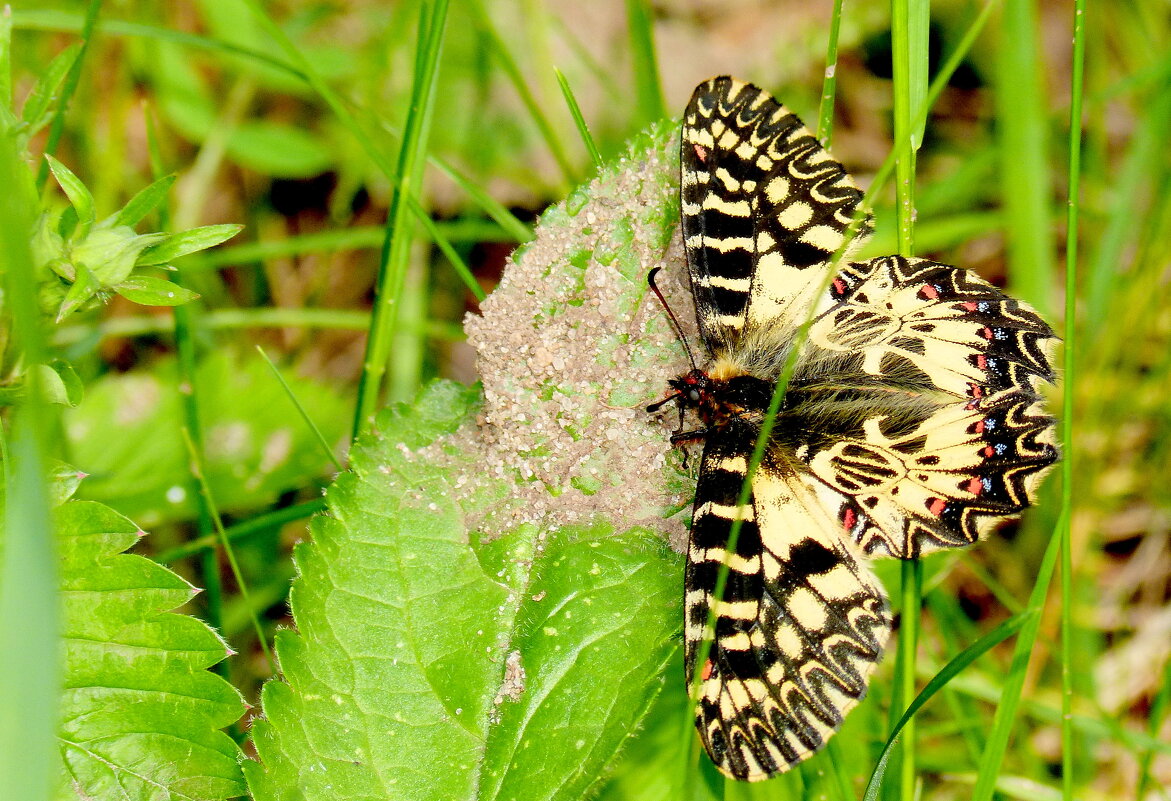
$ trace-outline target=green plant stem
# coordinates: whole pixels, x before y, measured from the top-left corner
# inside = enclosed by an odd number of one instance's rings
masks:
[[[1076,373],[1077,334],[1076,313],[1082,119],[1082,98],[1084,93],[1085,27],[1086,0],[1075,0],[1073,27],[1074,47],[1072,61],[1068,178],[1069,192],[1067,227],[1065,277],[1064,377],[1062,401],[1062,439],[1065,451],[1062,469],[1061,546],[1061,599],[1062,703],[1062,792],[1064,801],[1073,801],[1073,785],[1076,760],[1072,723],[1073,685],[1072,607],[1074,602],[1071,533],[1075,452],[1073,390]]]
[[[225,528],[224,534],[229,542],[236,542],[258,533],[262,533],[290,522],[306,519],[326,508],[325,499],[316,499],[256,516]],[[209,549],[215,549],[220,543],[219,533],[213,533],[190,541],[156,554],[154,560],[163,564],[168,564]]]
[[[914,196],[916,153],[921,141],[925,118],[915,115],[928,96],[927,71],[927,33],[931,6],[927,0],[892,0],[891,44],[893,77],[893,125],[897,156],[895,163],[898,252],[907,257],[914,256]],[[922,564],[913,556],[901,564],[901,617],[896,665],[896,688],[891,711],[893,715],[916,696],[915,670],[921,604]],[[908,717],[904,726],[899,762],[897,796],[905,801],[913,801],[916,795],[916,730],[914,718]]]
[[[206,330],[226,330],[244,328],[305,328],[360,331],[369,328],[370,312],[341,309],[279,308],[226,309],[209,312],[200,317],[200,328]],[[142,336],[172,333],[174,329],[173,318],[158,316],[129,316],[106,319],[95,326],[74,325],[60,328],[53,337],[54,344],[61,346],[71,345],[88,340],[97,341],[105,338]],[[442,341],[453,342],[464,340],[463,331],[458,324],[426,319],[408,330]]]
[[[345,229],[321,231],[289,237],[285,239],[250,242],[237,245],[225,245],[212,250],[190,255],[187,271],[210,269],[227,266],[236,267],[261,260],[313,253],[376,248],[380,247],[385,234],[384,228],[379,226],[355,226]],[[471,219],[437,222],[427,217],[431,224],[427,231],[440,233],[449,245],[455,241],[471,243],[488,242],[508,242],[516,241],[495,222],[478,219]],[[436,239],[436,245],[443,249],[443,245]]]
[[[412,237],[407,223],[408,207],[407,199],[416,195],[421,181],[434,98],[434,88],[447,16],[448,0],[436,0],[429,14],[425,5],[420,25],[421,34],[410,105],[405,124],[394,181],[394,188],[387,219],[387,233],[376,286],[376,298],[360,384],[352,434],[356,438],[373,418],[393,339],[399,299],[405,281]]]
[[[834,0],[834,6],[832,11],[827,46],[826,62],[819,111],[817,134],[819,140],[826,149],[830,149],[832,142],[834,103],[836,94],[836,73],[838,46],[843,0]]]
[[[1004,681],[984,750],[982,754],[972,795],[973,801],[991,801],[1020,704],[1028,663],[1038,635],[1043,607],[1058,558],[1061,542],[1058,532],[1069,523],[1064,512],[1044,554],[1025,612],[1030,614],[1018,635],[1009,672]]]
[[[895,694],[898,703],[892,710],[908,705],[916,694],[916,663],[922,591],[922,562],[917,558],[901,561],[901,620],[898,635],[896,666],[896,679],[898,683]],[[913,715],[908,715],[902,729],[903,736],[899,764],[898,796],[906,801],[915,800],[916,768],[915,752],[916,746],[916,729]]]
[[[924,688],[913,700],[893,727],[870,778],[864,796],[865,801],[876,801],[881,786],[887,763],[899,736],[917,713],[931,698],[950,683],[959,673],[992,648],[1016,633],[1035,612],[1025,612],[1005,621],[992,631],[975,642],[951,660],[934,676],[930,679]]]
[[[200,459],[204,456],[204,438],[199,410],[198,383],[196,379],[196,354],[193,316],[189,306],[184,304],[172,308],[173,332],[177,355],[177,383],[175,390],[178,394],[184,422]],[[200,573],[204,590],[205,618],[213,628],[222,629],[223,615],[223,587],[217,555],[213,549],[201,553]],[[146,114],[148,148],[153,176],[156,181],[167,173],[153,118]],[[199,486],[195,476],[191,476],[190,489],[196,490],[197,530],[199,536],[207,536],[214,530],[212,516],[203,493],[198,492]],[[218,164],[222,157],[223,130],[208,139],[197,158],[197,162]],[[159,207],[159,225],[163,231],[172,227],[171,204],[165,200]],[[227,680],[231,681],[231,666],[228,660],[221,660],[213,668]],[[205,166],[202,172],[204,180],[194,180],[190,186],[197,187],[209,181],[212,170]],[[174,282],[185,287],[184,273],[177,268]],[[189,219],[193,225],[195,218],[193,211]],[[191,188],[192,193],[199,194],[199,188]],[[233,114],[227,109],[224,114]]]
[[[199,487],[214,524],[214,528],[228,562],[244,605],[249,609],[251,620],[260,647],[264,655],[271,674],[276,675],[276,663],[268,644],[267,639],[256,612],[250,602],[248,585],[239,567],[232,544],[226,533],[213,496],[205,478],[202,460],[189,431],[184,427],[183,436],[191,463],[191,471],[198,481]]]

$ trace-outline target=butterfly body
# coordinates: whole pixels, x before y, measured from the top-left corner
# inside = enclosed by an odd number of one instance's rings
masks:
[[[863,696],[892,625],[884,591],[868,567],[867,556],[916,557],[931,550],[968,545],[1028,504],[1043,471],[1056,459],[1051,420],[1041,411],[1038,384],[1053,379],[1048,357],[1053,333],[1034,311],[973,275],[932,261],[895,256],[834,265],[852,222],[864,236],[870,220],[854,221],[862,194],[795,116],[758,87],[720,77],[699,85],[684,116],[681,150],[682,228],[697,319],[709,362],[669,382],[681,407],[695,410],[700,427],[676,433],[671,442],[703,441],[685,576],[685,662],[688,678],[696,677],[696,724],[715,766],[734,779],[760,780],[784,771],[819,750]],[[749,469],[773,395],[789,360],[791,373],[756,472]],[[798,330],[809,317],[808,338],[798,342]]]

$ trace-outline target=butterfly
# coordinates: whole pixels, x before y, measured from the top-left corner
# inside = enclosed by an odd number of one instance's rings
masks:
[[[685,666],[693,686],[698,734],[717,769],[731,777],[755,782],[785,771],[822,748],[863,696],[892,626],[887,598],[868,564],[869,557],[915,558],[934,550],[970,545],[1031,503],[1042,475],[1057,459],[1053,421],[1042,409],[1040,388],[1052,379],[1053,332],[1034,310],[966,270],[923,259],[889,256],[863,261],[834,260],[860,205],[863,194],[799,119],[760,87],[720,76],[698,86],[684,114],[681,138],[681,224],[698,325],[709,361],[668,382],[672,392],[651,411],[671,401],[698,414],[700,428],[674,433],[671,444],[703,441],[687,555],[684,608]],[[759,464],[742,493],[774,390],[791,357],[792,371]],[[872,229],[868,215],[860,215],[860,239]],[[797,344],[798,329],[811,318],[807,339]],[[727,575],[721,598],[715,595],[721,570]]]

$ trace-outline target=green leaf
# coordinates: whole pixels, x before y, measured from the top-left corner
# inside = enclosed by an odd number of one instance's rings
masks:
[[[176,175],[172,174],[163,177],[138,192],[112,219],[112,225],[133,227],[158,206],[165,198],[167,193],[176,180]]]
[[[179,432],[184,424],[174,361],[167,359],[142,370],[104,377],[90,384],[81,405],[64,413],[73,463],[91,475],[80,490],[83,497],[108,503],[148,527],[164,521],[193,518],[197,507],[191,489],[186,449]],[[200,395],[200,421],[206,437],[206,476],[220,508],[231,513],[262,507],[290,489],[302,488],[334,471],[313,434],[299,420],[283,389],[259,357],[237,358],[223,353],[203,358],[194,374]],[[291,376],[286,379],[330,443],[342,443],[348,426],[349,404],[331,388]]]
[[[177,284],[156,277],[144,275],[133,275],[113,288],[116,293],[135,303],[148,306],[177,306],[198,298],[198,294]]]
[[[143,250],[137,261],[138,266],[165,264],[182,256],[210,248],[236,235],[244,226],[236,224],[221,224],[199,227],[171,235],[163,241]]]
[[[88,267],[103,287],[112,287],[125,281],[130,275],[144,249],[165,239],[167,235],[161,233],[138,235],[128,225],[109,228],[95,226],[83,239],[79,234],[74,237],[81,242],[73,247],[70,257],[74,264]]]
[[[81,43],[74,43],[60,52],[40,74],[39,78],[30,92],[22,110],[22,119],[27,127],[23,135],[30,137],[51,120],[50,108],[65,77],[81,50]]]
[[[72,407],[77,405],[81,400],[84,394],[84,387],[80,378],[68,362],[61,359],[55,359],[48,364],[36,366],[41,372],[41,386],[47,401]]]
[[[284,631],[277,642],[286,682],[270,683],[263,694],[266,720],[253,731],[264,765],[245,766],[255,798],[580,798],[642,717],[661,684],[661,671],[675,648],[670,636],[678,628],[680,558],[648,531],[635,529],[617,536],[606,523],[545,531],[529,524],[497,538],[469,536],[463,510],[452,498],[449,469],[405,456],[397,442],[418,450],[435,432],[450,432],[475,416],[474,392],[439,383],[426,392],[417,411],[380,417],[378,441],[355,448],[353,468],[329,490],[330,516],[314,519],[315,546],[297,550],[302,579],[294,586],[293,605],[301,636]],[[474,453],[459,457],[469,474],[477,468]]]
[[[907,708],[892,730],[881,752],[867,785],[864,797],[865,801],[876,801],[883,780],[892,749],[905,725],[915,716],[919,709],[955,677],[982,655],[1020,630],[1025,621],[1037,612],[1030,611],[1019,614],[1003,622],[995,629],[982,637],[953,658],[933,677]]]
[[[71,314],[82,307],[98,294],[102,288],[101,284],[90,269],[84,264],[77,265],[63,260],[56,260],[49,265],[59,274],[64,273],[72,273],[73,282],[68,288],[55,316],[55,322],[60,323]]]
[[[69,200],[77,216],[78,226],[73,232],[74,239],[81,240],[85,238],[95,219],[94,201],[92,195],[81,180],[63,164],[51,155],[45,154],[46,159],[55,178]]]
[[[229,798],[242,794],[235,744],[221,729],[241,717],[245,707],[236,689],[206,669],[228,655],[224,642],[204,624],[192,617],[167,612],[189,601],[197,590],[177,575],[146,558],[122,553],[143,535],[135,524],[102,504],[73,500],[55,510],[62,594],[64,675],[59,734],[61,762],[58,798]]]
[[[646,265],[660,261],[677,225],[678,199],[673,133],[665,130],[642,140],[624,163],[546,214],[533,241],[468,332],[480,355],[485,394],[441,382],[424,391],[413,407],[385,411],[351,451],[352,471],[341,475],[327,493],[328,513],[312,523],[313,540],[296,549],[299,574],[290,598],[297,629],[278,634],[277,650],[284,677],[264,687],[264,717],[252,728],[259,761],[244,766],[255,799],[580,799],[594,792],[668,680],[672,692],[684,693],[681,673],[667,668],[677,658],[683,559],[663,537],[680,543],[684,533],[687,477],[668,464],[667,428],[638,410],[686,361],[661,313],[647,304]]]

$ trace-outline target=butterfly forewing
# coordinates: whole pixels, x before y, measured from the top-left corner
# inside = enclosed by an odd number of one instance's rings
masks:
[[[696,708],[697,726],[709,754],[721,770],[738,779],[759,780],[784,770],[813,754],[841,724],[844,716],[865,693],[868,679],[890,629],[883,593],[868,569],[856,559],[853,544],[837,530],[841,525],[826,510],[827,490],[783,466],[766,460],[754,475],[748,504],[738,506],[740,490],[758,429],[746,421],[733,422],[707,437],[697,495],[687,570],[685,661],[691,676],[696,667],[709,617],[714,621],[710,650],[698,674],[701,679]],[[721,564],[727,564],[727,578],[721,601],[714,596]],[[737,517],[741,520],[734,550],[728,544]]]
[[[725,76],[700,84],[685,112],[681,143],[681,189],[683,234],[701,329],[706,343],[715,350],[736,343],[752,325],[775,325],[782,319],[803,313],[810,291],[819,285],[833,254],[842,244],[862,196],[840,164],[830,156],[797,117],[761,89]],[[869,223],[864,220],[860,232],[869,231]]]

